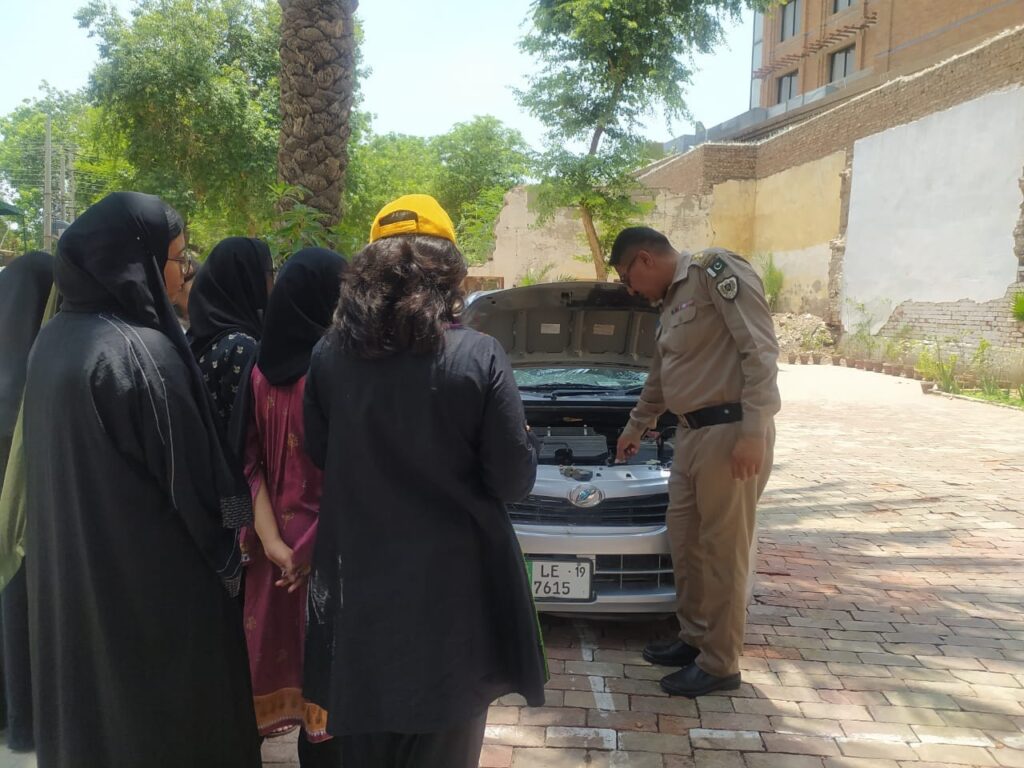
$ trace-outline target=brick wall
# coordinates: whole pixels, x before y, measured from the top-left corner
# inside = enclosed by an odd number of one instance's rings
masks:
[[[706,144],[640,175],[640,180],[649,187],[668,189],[679,194],[707,194],[718,184],[728,180],[764,178],[839,151],[851,151],[857,140],[918,119],[997,90],[1024,83],[1024,27],[1017,27],[987,41],[978,47],[910,76],[901,77],[758,142]]]
[[[1011,311],[1014,295],[1024,291],[1023,282],[1011,286],[1003,298],[988,302],[961,301],[936,303],[908,301],[898,306],[877,335],[881,337],[922,341],[942,346],[945,355],[956,354],[962,369],[969,366],[983,338],[992,346],[989,355],[991,369],[1001,382],[1015,385],[1024,383],[1024,323],[1015,320]]]
[[[1024,324],[1015,320],[1011,311],[1014,295],[1024,291],[1024,282],[1010,287],[1004,297],[990,302],[977,302],[966,300],[936,303],[907,301],[897,307],[878,334],[887,337],[904,337],[933,340],[956,339],[968,348],[975,349],[983,338],[995,347],[1024,350]]]
[[[839,150],[852,148],[855,141],[970,100],[987,93],[1024,82],[1024,26],[1004,33],[972,50],[915,74],[894,80],[760,142],[757,146],[756,177],[763,178],[790,167],[808,162]]]

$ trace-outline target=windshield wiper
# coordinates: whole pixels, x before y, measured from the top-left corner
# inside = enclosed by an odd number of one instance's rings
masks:
[[[522,385],[518,388],[523,391],[549,392],[554,391],[597,391],[601,392],[612,391],[616,391],[617,388],[583,383],[547,383],[543,384]]]

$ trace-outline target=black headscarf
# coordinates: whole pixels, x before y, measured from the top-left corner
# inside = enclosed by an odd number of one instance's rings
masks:
[[[273,386],[285,386],[296,381],[307,372],[313,348],[329,327],[339,299],[341,273],[349,266],[342,256],[331,250],[320,248],[306,248],[293,255],[280,270],[268,303],[263,338],[258,360],[259,369]]]
[[[18,258],[0,272],[0,438],[10,438],[15,428],[24,389],[29,352],[38,332],[53,280],[53,259],[49,254],[34,250]],[[0,485],[3,481],[2,469],[0,465]]]
[[[252,520],[251,499],[246,479],[228,459],[220,438],[202,378],[166,293],[162,272],[168,257],[168,248],[175,231],[175,214],[159,197],[132,192],[111,193],[76,219],[61,238],[55,265],[55,281],[63,299],[63,311],[96,312],[111,311],[130,321],[162,332],[177,349],[190,374],[194,399],[205,430],[191,439],[208,441],[223,527],[236,530]],[[232,556],[221,575],[226,581],[236,574],[238,560]]]
[[[259,340],[268,297],[267,278],[274,271],[270,247],[264,242],[255,238],[230,237],[217,244],[199,270],[194,280],[188,302],[189,332],[190,347],[197,358],[224,335],[233,332],[240,332]]]

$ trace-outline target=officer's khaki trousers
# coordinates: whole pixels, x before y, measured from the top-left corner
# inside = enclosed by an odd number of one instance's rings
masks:
[[[733,480],[731,468],[731,453],[741,432],[740,422],[695,429],[679,427],[669,488],[670,498],[667,519],[677,593],[677,614],[680,626],[679,638],[702,651],[696,661],[700,668],[711,675],[724,676],[736,673],[743,647],[751,561],[751,550],[756,528],[756,505],[770,475],[775,437],[774,425],[769,426],[764,466],[760,475],[747,481]]]

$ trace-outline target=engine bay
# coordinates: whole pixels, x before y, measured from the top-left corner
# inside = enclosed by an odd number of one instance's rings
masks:
[[[541,445],[538,463],[568,468],[576,466],[610,466],[614,464],[618,440],[629,417],[629,410],[621,407],[570,408],[528,404],[526,409],[528,423]],[[642,439],[638,452],[622,465],[655,465],[669,467],[674,455],[673,441],[676,419],[669,415],[660,420],[657,429]]]

